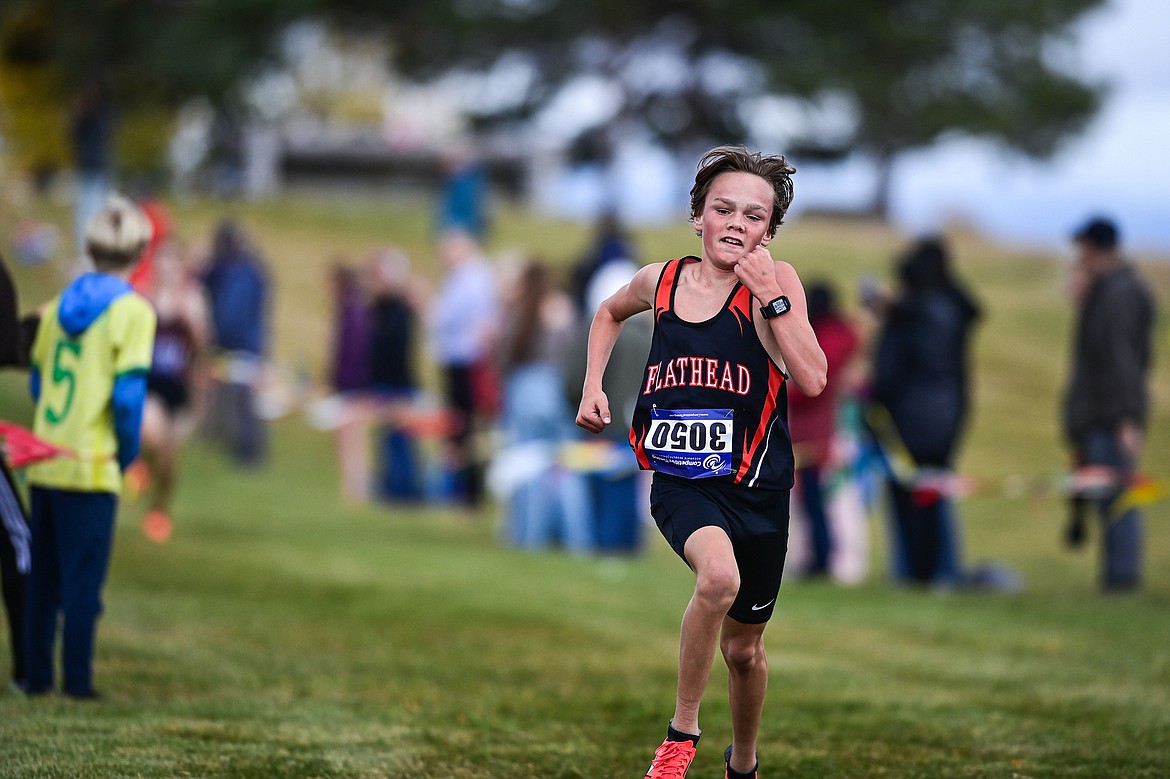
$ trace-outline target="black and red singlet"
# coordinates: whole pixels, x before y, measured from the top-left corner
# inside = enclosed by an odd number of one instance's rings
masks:
[[[762,345],[753,322],[752,293],[738,281],[718,313],[704,322],[683,321],[674,310],[675,291],[684,265],[702,260],[689,256],[667,262],[657,284],[654,305],[654,333],[630,432],[630,443],[642,468],[685,478],[701,478],[761,489],[787,490],[793,486],[794,461],[787,423],[786,377]]]

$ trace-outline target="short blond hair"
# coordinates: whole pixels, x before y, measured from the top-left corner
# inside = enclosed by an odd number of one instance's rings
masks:
[[[120,269],[134,264],[148,245],[153,233],[151,224],[144,212],[129,199],[119,194],[111,194],[104,205],[86,224],[85,235],[87,250],[96,267]]]

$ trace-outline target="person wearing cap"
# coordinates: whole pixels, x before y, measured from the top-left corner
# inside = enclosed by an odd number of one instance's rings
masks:
[[[66,696],[80,700],[96,698],[92,670],[97,621],[102,610],[101,593],[112,549],[117,505],[124,470],[136,458],[157,320],[150,303],[133,289],[127,279],[149,241],[152,229],[144,214],[130,200],[114,194],[86,225],[86,247],[95,270],[79,277],[45,306],[30,355],[30,391],[36,403],[33,432],[49,443],[70,450],[68,455],[33,464],[29,469],[30,498],[31,566],[25,603],[26,693],[40,696],[53,690],[53,650],[61,617],[63,690]]]
[[[1111,220],[1099,217],[1090,220],[1071,236],[1076,248],[1075,272],[1080,282],[1074,295],[1077,312],[1070,374],[1063,406],[1063,427],[1078,466],[1097,465],[1117,470],[1117,486],[1097,504],[1102,525],[1101,587],[1107,591],[1132,590],[1141,583],[1143,518],[1138,510],[1131,508],[1116,516],[1112,508],[1141,457],[1149,405],[1148,377],[1151,365],[1153,328],[1156,316],[1154,297],[1133,266],[1122,258],[1118,228]]]

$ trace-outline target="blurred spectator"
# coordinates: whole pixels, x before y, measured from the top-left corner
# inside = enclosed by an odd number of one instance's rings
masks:
[[[1093,218],[1072,236],[1077,249],[1075,297],[1077,316],[1070,377],[1064,400],[1063,428],[1079,465],[1108,467],[1116,472],[1116,484],[1098,503],[1102,532],[1101,587],[1108,591],[1135,589],[1141,583],[1143,544],[1142,512],[1132,507],[1115,516],[1114,506],[1137,467],[1144,447],[1144,432],[1149,410],[1149,376],[1156,311],[1153,295],[1134,268],[1122,258],[1118,229],[1110,219]]]
[[[878,338],[873,382],[873,398],[887,409],[898,437],[920,474],[926,469],[950,470],[967,415],[969,392],[968,359],[970,333],[980,314],[977,305],[953,277],[948,249],[939,237],[919,240],[899,261],[900,292],[890,304]],[[957,584],[960,580],[957,528],[946,495],[927,495],[894,473],[888,484],[894,519],[894,575],[921,584]]]
[[[27,365],[27,354],[22,361],[21,349],[18,299],[16,289],[4,259],[0,255],[0,366],[16,366]]]
[[[421,294],[412,279],[409,258],[396,248],[377,251],[369,264],[369,286],[371,298],[368,364],[369,387],[379,404],[413,402],[417,393],[417,380],[415,374],[415,347],[418,313],[422,305]],[[422,495],[422,481],[415,442],[411,434],[393,422],[388,422],[379,433],[378,461],[376,487],[379,497],[394,500],[418,500]]]
[[[168,540],[172,531],[171,506],[177,473],[179,449],[187,434],[193,411],[202,408],[202,401],[195,395],[204,384],[196,374],[210,340],[210,327],[208,306],[199,282],[192,274],[183,244],[173,236],[155,248],[152,260],[150,301],[155,308],[157,323],[142,426],[142,456],[127,472],[128,487],[140,491],[150,489],[149,509],[143,520],[143,531],[150,540],[160,543]]]
[[[830,557],[834,547],[827,505],[826,480],[837,424],[837,417],[845,379],[844,371],[860,345],[858,334],[837,308],[835,291],[827,282],[816,282],[807,287],[807,303],[809,320],[827,360],[827,382],[824,390],[816,398],[808,398],[797,390],[789,392],[789,427],[795,455],[798,491],[811,545],[811,557],[803,573],[808,576],[824,576],[829,573]]]
[[[170,212],[162,202],[154,197],[145,194],[136,198],[136,203],[151,223],[152,231],[151,239],[141,259],[130,276],[130,283],[139,293],[149,297],[155,283],[154,274],[154,257],[164,243],[171,239],[173,231],[173,222]]]
[[[138,208],[123,197],[113,197],[87,224],[87,248],[96,271],[79,277],[46,306],[31,353],[30,391],[36,403],[34,433],[51,444],[71,450],[70,456],[35,463],[29,467],[30,498],[31,568],[26,600],[27,693],[43,696],[54,688],[54,650],[59,622],[62,636],[63,691],[72,698],[95,699],[92,668],[97,620],[102,610],[101,595],[111,553],[122,473],[138,454],[141,421],[156,321],[151,305],[134,291],[126,279],[149,239],[150,224]]]
[[[12,663],[12,686],[22,692],[25,688],[24,605],[26,585],[30,568],[30,533],[25,509],[5,458],[0,453],[0,519],[4,527],[0,535],[0,584],[7,621]],[[16,290],[2,257],[0,257],[0,367],[28,367],[27,345],[22,343]]]
[[[471,506],[478,505],[482,495],[482,471],[476,455],[473,436],[478,420],[493,416],[498,409],[499,395],[498,379],[492,360],[500,322],[500,311],[496,281],[491,267],[473,236],[465,231],[458,230],[444,233],[438,250],[445,274],[429,313],[434,358],[443,376],[446,404],[454,416],[454,430],[448,441],[445,462],[454,480],[449,491],[455,500]]]
[[[408,257],[396,248],[375,250],[362,274],[339,264],[333,270],[335,308],[334,349],[330,382],[336,393],[334,404],[340,414],[335,422],[343,498],[350,502],[365,502],[373,494],[391,500],[417,500],[423,492],[414,438],[418,428],[425,427],[416,411],[415,345],[418,314],[424,293],[411,275]],[[371,491],[370,425],[380,423],[376,479]]]
[[[640,469],[629,443],[629,424],[640,389],[653,329],[652,315],[647,311],[626,320],[614,347],[603,378],[615,421],[601,432],[599,441],[590,441],[587,446],[604,448],[584,469],[588,485],[596,550],[603,553],[633,553],[641,548],[645,500],[641,488],[646,486],[648,474]],[[631,262],[615,261],[608,263],[594,275],[587,289],[576,342],[568,352],[568,398],[572,407],[580,404],[586,368],[588,330],[594,313],[602,302],[631,280],[638,267]]]
[[[370,379],[370,345],[371,315],[366,291],[363,287],[359,273],[355,269],[338,262],[331,269],[330,278],[333,301],[333,328],[328,382],[336,397],[339,413],[335,429],[342,499],[353,504],[365,502],[369,496],[369,478],[368,405],[366,395]]]
[[[543,548],[558,542],[574,552],[589,552],[593,544],[584,478],[559,462],[560,450],[573,434],[574,426],[565,396],[563,358],[572,336],[574,313],[569,297],[553,287],[546,265],[532,260],[522,270],[506,301],[506,315],[499,351],[503,390],[500,424],[502,447],[493,466],[493,473],[504,472],[510,484],[504,492],[507,535],[513,544],[527,548]]]
[[[332,390],[339,393],[353,392],[366,389],[370,380],[370,315],[366,293],[362,286],[359,273],[353,268],[337,261],[329,272],[333,299],[333,326],[329,376],[329,384]]]
[[[488,181],[485,169],[470,145],[456,143],[444,152],[441,161],[443,177],[438,204],[437,225],[440,232],[461,231],[468,233],[477,240],[484,240],[489,226],[487,199],[488,195]]]
[[[263,265],[248,242],[242,229],[233,221],[225,220],[217,227],[210,259],[202,278],[210,306],[214,347],[218,364],[217,376],[213,386],[206,428],[212,437],[224,440],[236,462],[248,465],[260,464],[266,456],[266,429],[257,411],[256,393],[263,376],[268,333],[269,282]]]
[[[18,262],[25,266],[37,266],[43,264],[56,256],[61,234],[53,224],[24,217],[18,224],[13,238],[15,255]]]
[[[587,303],[586,299],[590,285],[602,269],[613,263],[620,263],[636,271],[638,267],[636,253],[632,241],[623,229],[618,216],[610,210],[600,216],[596,225],[593,239],[588,249],[578,262],[573,272],[573,290],[574,300],[578,307],[584,309]]]
[[[80,273],[90,269],[91,265],[86,253],[85,230],[89,220],[104,204],[111,187],[111,173],[110,152],[114,132],[115,116],[113,101],[109,87],[104,79],[96,76],[89,79],[82,88],[73,105],[70,128],[71,149],[77,178],[75,200],[75,234],[78,263],[76,270]]]
[[[216,111],[210,134],[210,147],[206,164],[209,170],[211,191],[214,196],[222,198],[235,197],[245,190],[245,123],[238,110],[226,109]]]

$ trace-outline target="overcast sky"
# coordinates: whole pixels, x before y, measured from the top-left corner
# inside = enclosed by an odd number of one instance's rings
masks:
[[[1091,214],[1104,213],[1119,221],[1125,242],[1136,248],[1170,250],[1170,42],[1170,3],[1165,0],[1113,0],[1107,7],[1086,17],[1078,28],[1078,59],[1086,75],[1106,80],[1112,87],[1104,107],[1083,136],[1069,143],[1051,162],[1033,163],[980,142],[953,142],[905,157],[898,168],[893,200],[896,221],[911,230],[928,230],[942,226],[957,215],[1005,241],[1048,246],[1062,246],[1073,228]]]
[[[958,223],[974,226],[999,242],[1055,250],[1067,249],[1071,232],[1092,215],[1108,215],[1118,222],[1126,246],[1164,254],[1170,251],[1170,41],[1170,0],[1113,0],[1078,23],[1067,51],[1073,71],[1110,86],[1104,105],[1082,136],[1069,140],[1052,159],[1036,162],[985,141],[959,138],[901,156],[896,163],[891,200],[893,220],[908,232],[930,232]],[[549,180],[549,192],[537,195],[537,201],[571,216],[592,213],[612,197],[627,217],[636,220],[678,219],[693,177],[693,161],[673,159],[647,139],[627,138],[615,166],[608,172],[575,168],[562,180]],[[793,215],[814,208],[852,209],[865,207],[872,197],[875,167],[859,155],[833,165],[818,165],[799,160]],[[569,137],[582,126],[612,115],[620,101],[615,87],[596,79],[581,79],[544,113],[541,132]],[[800,122],[789,101],[764,101],[774,113],[760,116],[759,128],[786,128]],[[788,141],[782,136],[756,141],[761,147],[783,151]]]

